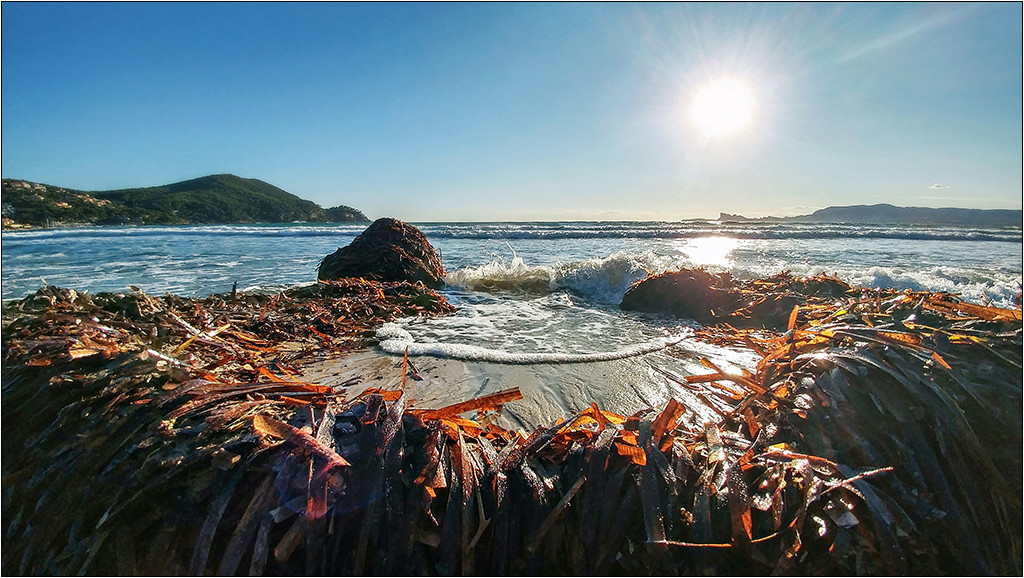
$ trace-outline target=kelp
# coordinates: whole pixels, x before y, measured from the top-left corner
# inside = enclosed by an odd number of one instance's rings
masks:
[[[434,295],[421,289],[350,280],[271,297],[153,298],[140,293],[87,298],[49,287],[9,309],[4,331],[2,571],[23,574],[611,574],[1015,574],[1021,570],[1021,312],[965,304],[945,293],[851,290],[793,308],[786,331],[742,330],[725,325],[702,329],[697,336],[710,342],[750,347],[763,357],[756,367],[735,375],[706,362],[707,374],[678,377],[662,370],[665,380],[710,392],[720,420],[687,424],[685,407],[677,400],[624,417],[588,404],[571,417],[527,433],[497,428],[491,417],[521,396],[516,388],[434,409],[418,408],[402,389],[410,363],[397,363],[392,388],[322,387],[302,380],[302,361],[363,345],[373,326],[398,314],[446,312]],[[778,279],[761,280],[770,292]]]

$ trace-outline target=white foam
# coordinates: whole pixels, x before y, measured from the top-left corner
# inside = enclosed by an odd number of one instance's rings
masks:
[[[519,257],[513,253],[513,259],[507,264],[502,260],[495,260],[478,267],[466,267],[448,274],[445,280],[447,284],[477,291],[497,290],[520,291],[531,293],[544,293],[555,289],[553,284],[555,272],[551,266],[529,266]]]
[[[959,295],[967,301],[986,304],[990,303],[1002,307],[1013,307],[1014,296],[1020,291],[1019,276],[1015,280],[1010,272],[985,271],[983,275],[971,270],[941,267],[906,272],[884,267],[872,267],[856,275],[849,275],[854,284],[870,287],[883,287],[899,289],[943,291]]]
[[[569,289],[579,294],[603,303],[619,303],[626,292],[634,283],[645,278],[650,274],[663,272],[683,264],[675,258],[667,256],[660,256],[650,249],[641,253],[616,252],[605,258],[595,258],[567,264],[558,268],[553,284],[558,288]]]
[[[632,284],[644,278],[651,273],[659,273],[684,264],[675,257],[660,256],[650,249],[639,253],[616,252],[606,258],[594,258],[551,266],[526,264],[514,251],[510,262],[498,259],[477,267],[465,267],[449,273],[445,280],[447,284],[475,291],[508,291],[540,294],[566,289],[590,299],[600,302],[617,304]]]
[[[463,344],[441,343],[418,343],[414,341],[412,335],[395,323],[386,323],[377,332],[377,337],[381,340],[379,345],[387,354],[402,355],[407,351],[410,356],[427,356],[472,361],[522,365],[541,364],[589,363],[622,359],[648,354],[679,343],[689,335],[680,335],[657,339],[622,349],[608,352],[588,353],[517,353]]]
[[[412,335],[407,331],[397,324],[393,323],[385,323],[377,330],[376,335],[377,338],[383,341],[394,341],[413,342],[414,340]]]

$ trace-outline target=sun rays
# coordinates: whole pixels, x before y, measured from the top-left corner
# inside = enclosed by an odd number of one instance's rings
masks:
[[[736,77],[727,76],[718,78],[700,86],[692,97],[689,106],[689,119],[703,135],[711,139],[716,139],[733,136],[747,128],[754,120],[756,103],[753,93],[746,82]]]

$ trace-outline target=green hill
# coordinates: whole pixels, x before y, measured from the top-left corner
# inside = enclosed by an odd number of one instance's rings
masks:
[[[208,176],[162,186],[93,192],[72,190],[54,186],[9,179],[3,179],[3,214],[5,227],[17,224],[40,226],[67,224],[208,224],[305,221],[314,222],[369,222],[364,214],[350,207],[342,206],[326,209],[263,181],[226,174]]]

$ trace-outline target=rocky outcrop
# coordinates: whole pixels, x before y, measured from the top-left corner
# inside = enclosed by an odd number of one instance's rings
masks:
[[[375,221],[348,245],[325,257],[318,267],[318,280],[331,280],[349,277],[360,277],[381,281],[418,281],[431,288],[442,287],[445,273],[439,252],[434,249],[420,230],[404,222],[391,218],[382,218]]]
[[[666,314],[689,318],[704,323],[712,322],[739,307],[739,300],[730,292],[727,280],[701,270],[680,270],[651,276],[633,285],[624,296],[620,305],[621,309],[653,313]]]
[[[692,319],[704,324],[726,323],[739,328],[766,328],[780,330],[786,329],[794,307],[831,300],[844,294],[851,289],[849,285],[835,278],[823,276],[796,279],[787,273],[764,279],[744,282],[735,281],[727,274],[715,275],[703,270],[683,270],[651,276],[634,284],[624,296],[620,308],[627,310],[672,315]]]

